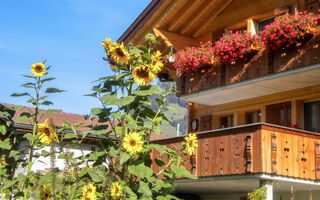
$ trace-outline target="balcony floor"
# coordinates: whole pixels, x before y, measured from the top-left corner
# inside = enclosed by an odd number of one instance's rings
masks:
[[[248,99],[256,98],[288,91],[298,89],[304,88],[312,86],[320,85],[320,64],[319,64],[309,66],[292,70],[282,72],[262,77],[236,83],[224,86],[195,93],[188,95],[182,96],[182,99],[191,102],[212,106],[230,103]]]
[[[197,180],[177,180],[177,186],[176,191],[182,193],[198,194],[202,194],[217,193],[215,194],[224,193],[247,193],[252,191],[260,186],[260,180],[267,180],[273,182],[274,186],[274,192],[290,192],[292,186],[295,192],[300,192],[312,190],[313,191],[320,191],[320,183],[315,181],[298,179],[294,178],[288,178],[284,177],[267,175],[263,174],[251,174],[249,175],[240,175],[230,176],[212,177],[200,178]]]

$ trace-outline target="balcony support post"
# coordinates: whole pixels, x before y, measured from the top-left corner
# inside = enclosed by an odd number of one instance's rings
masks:
[[[266,199],[264,200],[273,200],[273,185],[272,181],[264,180],[260,180],[260,184],[261,188],[262,186],[266,187]]]

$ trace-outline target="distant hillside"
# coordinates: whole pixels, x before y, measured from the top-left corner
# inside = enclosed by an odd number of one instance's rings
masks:
[[[179,123],[179,135],[182,135],[187,134],[188,126],[187,128],[188,122],[188,116],[187,103],[179,98],[178,97],[177,98],[175,93],[171,93],[173,94],[169,94],[169,95],[166,102],[166,106],[169,106],[174,108],[177,112],[174,112],[170,110],[168,110],[164,112],[165,116],[169,119],[170,123],[162,123],[161,127],[162,131],[162,133],[167,135],[170,136],[177,136],[177,128]],[[159,82],[158,84],[161,88],[165,89],[169,89],[167,83]],[[153,102],[152,107],[152,108],[157,109],[157,106],[155,102],[155,97],[153,96],[154,97],[150,97],[151,102]]]

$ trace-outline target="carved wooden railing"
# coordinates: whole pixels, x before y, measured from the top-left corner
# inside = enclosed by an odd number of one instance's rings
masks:
[[[246,55],[244,59],[236,61],[236,64],[230,64],[216,63],[212,66],[205,66],[195,72],[183,73],[179,73],[176,80],[177,84],[178,96],[190,94],[200,91],[234,83],[259,77],[305,66],[315,64],[320,62],[320,36],[318,35],[306,37],[298,46],[294,45],[289,48],[277,50],[272,50],[265,48],[261,49],[259,52]]]
[[[302,130],[284,127],[263,123],[253,124],[230,128],[208,131],[197,134],[199,147],[198,146],[196,156],[185,156],[185,161],[183,164],[190,172],[200,177],[262,173],[267,174],[272,174],[280,176],[299,178],[303,179],[320,180],[320,135]],[[163,139],[154,142],[157,143],[167,145],[168,147],[179,146],[181,141],[183,141],[183,137],[174,137],[176,138]],[[169,160],[156,151],[152,151],[152,158],[162,159],[165,163]],[[158,171],[162,169],[155,164],[152,165],[153,170]]]

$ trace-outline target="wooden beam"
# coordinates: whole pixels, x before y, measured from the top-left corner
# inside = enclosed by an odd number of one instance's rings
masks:
[[[175,32],[179,28],[185,23],[189,23],[189,22],[185,20],[193,13],[196,12],[198,12],[198,9],[203,2],[204,1],[196,0],[189,1],[191,0],[189,0],[187,5],[186,3],[185,7],[184,5],[182,12],[176,13],[179,14],[176,18],[173,18],[172,23],[169,25],[167,30],[171,32]]]
[[[166,28],[170,22],[171,22],[176,19],[174,18],[177,17],[177,12],[181,11],[182,8],[184,4],[186,4],[188,0],[179,0],[179,3],[178,3],[172,8],[170,12],[166,14],[167,15],[162,18],[164,19],[161,19],[157,25],[163,29],[167,29]]]
[[[164,43],[169,47],[173,46],[175,49],[179,50],[184,48],[188,46],[198,46],[199,44],[200,43],[196,40],[188,37],[183,36],[173,33],[162,30],[155,28],[153,28],[154,34],[155,32],[156,37],[159,37],[166,42]]]
[[[215,5],[213,9],[211,10],[209,15],[208,18],[205,18],[200,22],[192,35],[192,36],[196,38],[197,37],[203,33],[202,30],[205,26],[206,28],[207,24],[209,24],[213,22],[220,13],[233,1],[231,0],[219,0]]]
[[[180,32],[181,35],[185,35],[187,32],[192,31],[193,25],[196,25],[198,21],[204,19],[206,14],[207,16],[209,12],[210,14],[210,10],[212,7],[216,2],[216,0],[210,0],[208,1],[204,1],[204,3],[200,6],[198,10],[191,15],[188,19],[188,23],[189,25],[184,27]]]
[[[222,15],[217,16],[215,20],[205,25],[197,35],[199,35],[203,33],[211,31],[215,31],[222,28],[227,27],[231,25],[249,18],[252,16],[274,10],[276,8],[287,6],[292,4],[294,0],[284,0],[280,1],[276,0],[270,1],[259,1],[259,4],[255,1],[248,0],[247,3],[241,3],[242,1],[237,0],[239,1],[233,1],[231,5],[230,5],[232,9],[229,9],[228,12],[226,11],[221,14]],[[237,3],[238,6],[234,6],[233,3]],[[237,12],[234,12],[236,8]]]
[[[170,0],[172,1],[168,1],[168,3],[165,7],[154,14],[151,18],[137,34],[133,37],[131,41],[133,44],[137,44],[141,43],[144,39],[145,34],[146,34],[152,31],[152,27],[154,27],[170,13],[171,13],[173,8],[175,8],[176,5],[178,5],[179,0]]]

